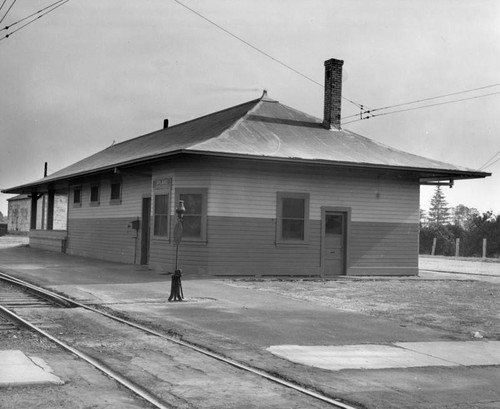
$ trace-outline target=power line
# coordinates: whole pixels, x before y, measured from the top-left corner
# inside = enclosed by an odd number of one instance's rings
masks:
[[[14,0],[10,6],[7,10],[4,15],[0,20],[0,24],[1,24],[14,5],[15,4],[17,0]],[[2,8],[3,6],[5,4],[2,4]]]
[[[6,2],[6,0],[3,0],[2,4],[0,6],[0,11],[2,9]]]
[[[499,161],[500,161],[500,157],[498,158],[497,159],[486,166],[484,166],[478,170],[484,170],[489,167],[493,165]]]
[[[497,84],[493,84],[477,88],[460,91],[442,95],[423,99],[408,102],[379,108],[372,110],[372,112],[374,111],[383,110],[387,109],[406,105],[433,100],[442,98],[461,94],[489,88],[495,87],[500,85],[500,83],[495,83]]]
[[[365,110],[362,114],[369,114],[378,111],[392,108],[407,105],[438,99],[470,92],[481,90],[498,86],[500,85],[500,83],[496,83],[489,85],[480,87],[472,89],[445,94],[433,97],[426,98],[412,101],[383,107],[369,110]],[[354,114],[341,119],[346,119],[359,116],[359,114]]]
[[[0,41],[8,38],[8,37],[24,28],[33,23],[39,19],[52,12],[66,3],[70,1],[71,0],[61,0],[61,1],[53,3],[52,5],[47,7],[33,14],[34,15],[38,14],[39,12],[43,10],[47,10],[43,13],[41,14],[37,17],[30,21],[13,31],[7,34],[3,37],[0,37]],[[19,21],[23,21],[32,16],[29,16]],[[53,7],[49,10],[46,9],[49,7]]]
[[[0,28],[0,31],[8,30],[10,28],[40,13],[52,7],[57,4],[66,1],[64,0],[59,0],[55,2],[21,19],[3,28]]]
[[[485,94],[481,95],[472,97],[464,98],[456,100],[443,102],[442,103],[430,104],[417,107],[404,109],[400,110],[387,112],[376,114],[372,114],[366,117],[343,123],[343,125],[356,122],[374,117],[383,116],[397,113],[410,111],[425,108],[443,105],[460,102],[468,100],[476,99],[491,96],[500,94],[500,91],[495,93]]]
[[[490,163],[499,153],[500,155],[500,150],[497,152],[484,163],[479,169],[480,170],[484,169],[485,168],[490,166],[498,160],[500,159],[500,158],[491,163]]]
[[[186,9],[190,11],[214,26],[223,31],[227,34],[241,42],[270,59],[299,75],[315,84],[320,86],[323,88],[324,85],[294,68],[257,47],[240,37],[208,18],[197,11],[191,8],[178,0],[172,0]],[[342,98],[355,105],[359,108],[363,108],[363,105],[355,102],[347,98],[343,97]]]

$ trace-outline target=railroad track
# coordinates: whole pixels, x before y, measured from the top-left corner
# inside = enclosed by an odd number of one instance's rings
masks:
[[[21,323],[13,318],[5,309],[12,310],[12,309],[29,308],[70,308],[72,305],[55,294],[47,292],[42,289],[38,290],[37,288],[26,283],[22,284],[12,277],[0,273],[0,306],[4,307],[0,309],[0,331],[19,329]],[[45,323],[39,321],[32,324],[43,327],[48,327]]]
[[[45,331],[34,323],[29,322],[14,312],[12,308],[35,307],[45,307],[52,305],[69,308],[78,307],[101,315],[149,334],[204,355],[234,367],[313,398],[330,405],[334,408],[347,409],[358,409],[343,402],[274,375],[252,367],[176,338],[127,320],[59,295],[42,288],[33,285],[0,272],[0,315],[47,338],[56,344],[87,362],[154,406],[159,409],[170,409],[174,407],[163,402],[147,390],[139,386],[96,359],[64,342]],[[22,293],[19,297],[8,295],[5,300],[14,300],[10,306],[3,306],[2,293],[1,289],[5,282],[13,288],[17,288],[17,294]]]

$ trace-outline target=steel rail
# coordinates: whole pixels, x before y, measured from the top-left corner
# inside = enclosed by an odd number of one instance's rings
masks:
[[[0,280],[2,280],[21,287],[28,290],[31,293],[46,299],[59,305],[68,308],[74,305],[72,301],[64,297],[40,287],[31,284],[10,276],[4,273],[0,272]]]
[[[268,380],[332,405],[337,408],[344,409],[360,409],[344,403],[336,399],[330,398],[322,394],[306,388],[291,381],[288,381],[260,370],[210,351],[196,345],[172,337],[135,323],[80,303],[63,296],[57,295],[59,297],[75,306],[97,313],[111,319],[153,335],[190,349],[237,368],[254,374]],[[67,349],[76,351],[75,353],[79,356],[77,350],[69,346],[66,348],[65,344],[41,330],[35,329],[52,340]],[[22,285],[25,281],[12,277],[12,279]],[[84,358],[87,362],[91,363],[89,360],[95,361],[98,365],[103,366],[89,356],[88,359]],[[37,287],[28,283],[31,287]],[[0,276],[6,275],[1,273]]]
[[[32,324],[8,309],[0,305],[0,311],[11,319],[36,332],[42,335],[58,345],[82,359],[101,371],[122,385],[159,409],[172,409],[174,406],[168,406],[157,398],[139,386],[133,383],[115,371],[86,354],[74,348]]]

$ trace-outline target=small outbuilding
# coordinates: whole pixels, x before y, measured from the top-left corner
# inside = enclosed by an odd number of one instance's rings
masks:
[[[8,224],[1,219],[0,220],[0,236],[3,236],[7,234],[8,232],[7,225]]]
[[[29,194],[31,201],[30,245],[48,247],[71,254],[144,265],[161,270],[174,271],[177,247],[174,239],[175,209],[180,200],[185,205],[183,238],[178,250],[178,263],[185,273],[215,275],[418,275],[419,194],[421,184],[452,184],[455,180],[487,177],[488,173],[456,166],[393,149],[340,127],[342,70],[343,61],[333,59],[325,62],[325,95],[324,118],[319,119],[280,103],[264,93],[260,98],[171,127],[166,122],[163,129],[112,146],[40,180],[7,189],[3,193]],[[54,230],[54,204],[56,195],[68,195],[67,228]],[[43,196],[47,198],[47,212],[43,230],[37,228],[37,206]]]
[[[10,234],[28,235],[30,228],[30,214],[31,198],[26,194],[21,194],[7,199],[8,205],[8,230]]]

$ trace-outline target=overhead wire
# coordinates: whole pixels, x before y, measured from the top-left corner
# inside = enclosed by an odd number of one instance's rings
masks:
[[[479,170],[484,170],[489,167],[493,165],[499,161],[500,161],[500,157],[498,158],[494,161],[487,165],[480,168]]]
[[[2,4],[0,6],[0,11],[2,9],[6,2],[6,0],[3,0]]]
[[[14,0],[3,16],[0,20],[0,24],[1,24],[12,8],[16,2],[18,0]],[[3,8],[3,3],[2,6]]]
[[[495,94],[490,94],[442,103],[428,105],[415,108],[411,108],[406,110],[392,111],[388,113],[378,114],[372,114],[374,112],[431,100],[457,95],[464,93],[485,89],[500,85],[500,83],[494,84],[467,90],[455,92],[438,96],[396,104],[374,109],[366,109],[366,106],[358,103],[343,96],[341,97],[362,110],[361,115],[371,114],[368,117],[348,122],[346,123],[356,122],[364,119],[368,119],[374,116],[378,116],[387,115],[393,113],[404,112],[410,110],[446,104],[447,103],[459,102],[464,100],[478,98],[485,96],[493,95]],[[306,75],[294,68],[264,51],[228,30],[212,20],[178,0],[173,0],[173,1],[224,32],[258,52],[286,68],[319,86],[323,87],[323,84]],[[357,114],[342,118],[345,119],[358,116],[361,114]]]
[[[343,123],[345,125],[351,123],[357,122],[375,117],[388,115],[398,113],[421,109],[431,107],[443,105],[460,102],[468,100],[476,99],[500,94],[500,91],[493,93],[485,94],[451,101],[447,101],[439,103],[434,104],[430,104],[417,107],[410,108],[376,114],[371,114],[367,117],[354,120]]]
[[[493,84],[476,88],[450,93],[433,97],[426,98],[398,104],[388,106],[374,109],[371,110],[371,112],[388,109],[406,105],[422,102],[438,99],[461,94],[476,91],[485,89],[495,87],[500,85],[500,83],[496,83],[494,84]]]
[[[484,163],[479,169],[480,170],[484,169],[485,168],[490,166],[498,160],[500,159],[500,158],[491,163],[490,162],[496,158],[496,156],[500,154],[500,150],[499,150]]]
[[[376,114],[374,112],[417,103],[475,91],[490,88],[500,85],[499,83],[462,91],[401,103],[373,109],[366,109],[365,105],[356,102],[342,96],[342,98],[356,106],[362,110],[360,114],[355,114],[342,118],[345,119],[361,116],[361,118],[343,123],[343,125],[356,122],[378,116],[382,116],[441,105],[459,102],[467,100],[485,97],[499,94],[500,92],[482,95],[434,104]],[[223,27],[207,17],[178,0],[173,1],[224,32],[234,38],[286,68],[319,86],[323,87],[324,85],[294,68],[257,47]],[[24,25],[0,38],[0,41],[5,39],[68,2],[70,0],[58,0],[50,5],[37,11],[26,17],[15,22],[10,25],[0,29],[0,31],[6,30],[46,10],[47,11]],[[14,0],[0,22],[2,22],[17,0]],[[0,8],[1,11],[7,0],[4,0]],[[367,115],[364,119],[361,115]]]
[[[237,40],[243,43],[249,47],[270,59],[284,67],[299,75],[317,85],[323,87],[324,85],[280,60],[274,57],[268,53],[228,30],[212,20],[178,0],[172,0],[176,3],[195,14],[199,17],[216,27]],[[345,97],[342,98],[360,108],[364,105],[355,102]]]
[[[7,30],[20,23],[44,11],[50,8],[59,3],[66,1],[67,0],[59,0],[55,2],[31,14],[2,28],[0,28],[0,32],[1,31]]]
[[[361,114],[369,114],[378,111],[392,108],[407,105],[423,102],[431,100],[439,99],[447,97],[476,91],[494,87],[500,86],[500,83],[492,84],[476,88],[455,92],[441,95],[422,99],[410,101],[408,102],[397,104],[387,106],[373,109],[366,110]],[[359,114],[352,114],[341,119],[346,119],[359,116]]]
[[[44,10],[48,10],[43,13],[41,14],[37,17],[30,21],[13,31],[7,34],[3,37],[0,37],[0,41],[6,39],[22,29],[33,23],[39,19],[52,12],[66,3],[70,1],[71,0],[61,0],[57,2],[56,2],[51,5],[46,7],[47,8],[42,9],[35,13],[19,21],[20,22],[26,20],[26,19],[35,15],[38,14]],[[48,9],[49,7],[53,7],[49,9]]]

